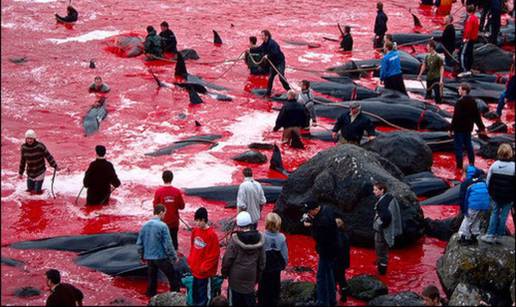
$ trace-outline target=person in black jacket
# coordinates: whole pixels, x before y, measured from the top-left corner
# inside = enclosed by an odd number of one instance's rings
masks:
[[[84,187],[88,188],[87,193],[87,205],[102,204],[108,204],[112,190],[111,185],[115,188],[119,187],[121,183],[111,162],[107,161],[105,158],[106,148],[101,145],[96,145],[95,150],[97,155],[96,160],[90,163],[89,167],[85,174],[83,181]]]
[[[344,51],[352,51],[353,47],[353,39],[350,32],[351,30],[350,26],[345,26],[343,31],[340,26],[341,25],[338,25],[339,31],[340,29],[342,40],[341,38],[340,47]]]
[[[490,43],[497,45],[499,32],[500,32],[501,22],[502,3],[501,0],[491,0],[489,9],[490,11],[490,25],[491,31],[490,40],[489,38]]]
[[[452,56],[456,48],[456,37],[455,28],[453,23],[453,19],[452,15],[448,15],[445,20],[446,24],[445,28],[442,35],[441,41],[442,45],[445,49],[444,53],[445,55],[445,62],[446,66],[453,67],[457,63]]]
[[[61,276],[59,271],[55,269],[51,269],[45,272],[47,285],[50,289],[51,293],[47,299],[46,306],[82,306],[82,301],[84,298],[83,292],[70,284],[65,283],[61,283]]]
[[[377,15],[375,19],[374,30],[375,35],[374,42],[374,48],[382,48],[384,44],[384,36],[388,29],[387,26],[388,17],[386,15],[383,11],[383,4],[380,0],[378,3],[377,1]]]
[[[72,7],[73,6],[68,6],[67,9],[67,16],[63,17],[57,14],[55,14],[57,21],[62,22],[68,23],[75,22],[78,20],[78,14],[77,10]]]
[[[288,100],[281,109],[276,120],[275,128],[274,126],[273,130],[274,132],[278,131],[281,127],[283,130],[282,143],[289,143],[289,145],[293,146],[292,142],[295,136],[300,137],[301,133],[301,128],[304,126],[308,119],[308,115],[306,110],[304,106],[296,101],[296,94],[293,90],[289,90],[287,94]]]
[[[348,144],[346,143],[357,145],[359,144],[365,131],[367,131],[369,139],[373,139],[375,135],[375,131],[374,126],[370,119],[361,113],[361,105],[357,102],[353,102],[350,106],[350,111],[343,114],[338,118],[332,131],[333,139],[337,139],[337,133],[340,131],[339,143],[344,144]]]
[[[389,247],[383,229],[390,226],[392,219],[392,215],[389,209],[389,205],[393,198],[390,194],[386,193],[388,188],[382,183],[376,183],[373,187],[373,192],[378,199],[374,206],[374,213],[375,213],[373,225],[375,241],[375,247],[377,258],[377,268],[380,275],[385,275],[387,271],[388,259],[388,251]]]
[[[172,32],[169,28],[169,24],[165,21],[164,21],[160,24],[161,30],[161,31],[159,35],[161,38],[162,48],[164,52],[170,52],[175,54],[178,52],[177,49],[177,41],[173,31]]]
[[[267,89],[266,96],[270,96],[271,94],[274,79],[277,73],[274,67],[277,69],[282,76],[279,76],[282,85],[285,90],[290,90],[289,84],[285,78],[285,57],[279,46],[277,42],[272,39],[271,34],[268,30],[262,30],[261,33],[261,38],[263,42],[259,47],[254,48],[250,48],[249,53],[259,53],[264,55],[274,66],[270,68],[270,73],[268,81],[268,85]],[[266,59],[263,60],[267,61]]]
[[[334,272],[338,248],[338,233],[335,213],[332,207],[320,205],[314,201],[309,201],[304,205],[305,213],[302,220],[305,227],[312,227],[312,235],[316,243],[316,250],[319,255],[316,286],[317,296],[317,305],[324,306],[336,306],[336,289]]]
[[[476,124],[480,131],[479,134],[486,135],[485,128],[475,101],[469,94],[470,92],[470,86],[466,83],[461,83],[458,90],[460,97],[454,108],[454,112],[450,128],[449,135],[454,137],[456,164],[457,170],[463,171],[463,151],[465,146],[468,156],[469,164],[474,166],[475,158],[471,138],[471,134],[473,129],[473,125]]]

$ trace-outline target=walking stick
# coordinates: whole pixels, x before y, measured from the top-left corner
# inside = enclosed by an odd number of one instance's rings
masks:
[[[56,174],[56,168],[54,168],[53,174],[51,182],[51,193],[54,199],[56,199],[56,197],[54,191],[54,185]]]
[[[192,227],[187,223],[179,216],[179,220],[186,226],[188,231],[192,231]]]
[[[83,185],[81,189],[80,190],[80,191],[75,200],[75,205],[78,205],[78,201],[82,192],[84,188],[84,186]]]

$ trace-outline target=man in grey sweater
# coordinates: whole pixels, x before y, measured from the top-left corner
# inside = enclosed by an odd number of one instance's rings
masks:
[[[239,214],[242,211],[246,211],[250,214],[252,222],[251,229],[257,229],[258,221],[260,220],[262,207],[266,202],[266,200],[263,189],[260,183],[259,183],[253,179],[253,174],[251,168],[246,168],[243,170],[244,180],[240,185],[238,190],[237,199],[237,209]]]

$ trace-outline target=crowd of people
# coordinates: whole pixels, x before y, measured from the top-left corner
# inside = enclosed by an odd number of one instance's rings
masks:
[[[252,169],[245,167],[237,196],[237,213],[234,219],[235,225],[228,235],[228,243],[221,260],[220,239],[210,223],[208,210],[204,207],[196,208],[187,263],[191,272],[191,282],[187,288],[191,298],[188,304],[197,306],[216,305],[252,306],[257,305],[277,306],[280,298],[281,274],[288,264],[288,249],[286,237],[281,232],[282,218],[274,212],[265,215],[264,232],[258,230],[266,200],[261,184],[253,179]],[[460,206],[464,219],[458,232],[460,236],[459,243],[465,245],[475,244],[477,239],[487,243],[494,243],[506,234],[506,221],[513,204],[515,169],[513,149],[509,144],[501,144],[497,153],[498,159],[488,170],[487,175],[476,166],[471,137],[474,125],[478,126],[480,137],[485,135],[485,128],[475,101],[470,95],[471,87],[465,82],[458,87],[460,97],[455,105],[449,134],[454,138],[456,169],[465,169],[466,176],[460,190]],[[162,173],[163,185],[155,191],[153,203],[153,217],[142,226],[136,242],[141,261],[148,266],[148,284],[146,295],[151,297],[157,294],[158,271],[163,272],[168,279],[170,291],[178,292],[185,283],[175,268],[180,260],[178,236],[180,221],[180,211],[186,207],[181,191],[172,185],[173,171],[167,170]],[[350,242],[347,226],[339,209],[310,200],[304,203],[305,214],[300,222],[309,229],[315,241],[318,258],[316,281],[316,300],[314,304],[332,306],[337,304],[337,287],[341,302],[348,300],[349,288],[346,279],[346,271],[350,266]],[[285,55],[268,30],[262,30],[259,47],[255,36],[250,37],[245,59],[252,74],[269,74],[266,96],[271,95],[276,74],[287,93],[287,101],[280,110],[273,131],[283,130],[282,141],[299,148],[302,130],[317,125],[314,96],[307,80],[301,81],[299,93],[292,89],[285,76]],[[448,14],[441,42],[444,49],[444,56],[437,54],[437,41],[430,40],[427,46],[429,53],[424,60],[418,78],[426,72],[426,99],[434,98],[436,103],[442,103],[441,91],[445,67],[459,63],[463,75],[471,74],[473,59],[473,47],[488,15],[492,43],[496,44],[500,28],[501,0],[494,0],[481,4],[468,0],[463,43],[458,60],[454,58],[455,44],[455,30],[452,16]],[[373,225],[377,272],[380,276],[388,273],[389,249],[395,245],[395,238],[403,233],[402,219],[398,202],[390,192],[388,182],[371,182],[371,193],[375,196]],[[385,88],[406,94],[397,46],[387,31],[388,17],[384,11],[382,2],[378,2],[374,28],[374,47],[384,50],[378,75]],[[106,160],[106,147],[98,144],[95,148],[96,158],[85,172],[83,184],[87,191],[87,205],[108,204],[112,191],[122,185],[112,163]],[[21,152],[19,175],[27,174],[27,192],[41,194],[46,168],[45,160],[57,171],[58,165],[43,143],[39,142],[34,130],[27,130]],[[333,138],[341,144],[359,145],[365,133],[370,140],[376,137],[375,126],[361,111],[360,101],[350,103],[349,110],[338,117],[332,131]],[[46,301],[48,306],[82,306],[83,292],[68,283],[61,283],[60,271],[52,269],[44,273],[51,293]],[[177,53],[177,41],[167,22],[162,22],[159,36],[153,26],[148,26],[144,47],[145,52],[151,59],[162,58],[164,52]],[[515,99],[514,65],[496,111],[499,117],[506,102]],[[436,286],[430,285],[421,292],[427,306],[439,306],[443,301]],[[351,26],[339,26],[341,41],[340,46],[345,52],[353,49]],[[98,75],[88,89],[90,93],[107,94],[110,89]],[[481,235],[480,224],[483,215],[491,209],[487,232]],[[220,278],[228,279],[228,291],[226,296],[220,293]],[[69,5],[68,20],[77,20],[78,12]],[[469,164],[463,167],[463,152],[466,148]],[[483,10],[480,20],[475,15],[478,6]],[[439,5],[447,6],[449,1],[441,0]]]

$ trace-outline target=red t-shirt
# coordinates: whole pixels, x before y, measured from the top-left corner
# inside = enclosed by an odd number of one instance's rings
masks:
[[[217,272],[220,253],[219,241],[216,233],[212,228],[204,229],[198,228],[194,228],[191,237],[191,246],[188,261],[193,276],[199,279],[203,279],[215,276]]]
[[[166,209],[166,213],[163,222],[167,224],[171,228],[176,230],[179,226],[179,214],[178,210],[184,209],[185,205],[184,201],[181,194],[180,190],[172,186],[162,186],[156,190],[153,203],[155,205],[160,204],[164,205]]]
[[[466,39],[473,41],[476,41],[478,37],[479,27],[479,21],[478,17],[474,14],[470,14],[467,19],[464,29],[463,38]]]

